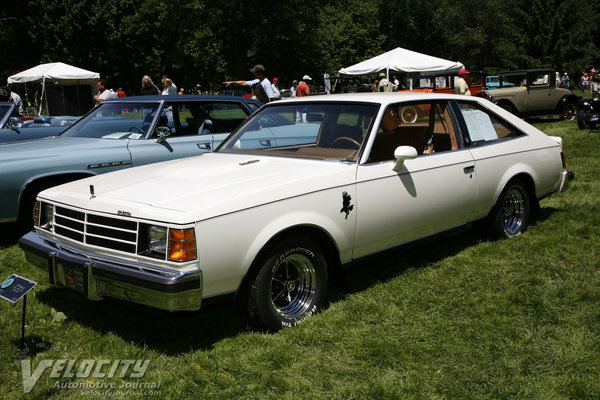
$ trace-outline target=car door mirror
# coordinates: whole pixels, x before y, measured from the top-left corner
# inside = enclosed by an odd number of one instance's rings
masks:
[[[396,162],[393,168],[394,171],[399,171],[402,169],[404,161],[408,159],[415,159],[417,156],[417,151],[414,147],[410,146],[399,146],[394,150],[394,155]]]
[[[22,127],[23,125],[23,123],[20,118],[15,117],[11,117],[7,122],[7,126],[11,129],[17,129]]]
[[[205,134],[209,134],[211,133],[211,129],[213,125],[213,124],[212,120],[208,119],[205,119],[198,129],[198,132],[196,132],[200,135]]]
[[[164,141],[171,133],[171,129],[167,126],[160,126],[156,128],[157,136],[158,136],[157,141],[159,143]]]

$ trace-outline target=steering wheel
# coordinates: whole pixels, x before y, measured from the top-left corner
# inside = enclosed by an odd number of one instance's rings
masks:
[[[145,131],[138,127],[134,126],[133,126],[128,129],[129,132],[137,132],[142,134],[143,135],[147,134],[146,133]]]
[[[357,149],[360,148],[360,143],[356,140],[352,138],[343,136],[342,136],[333,140],[333,141],[331,144],[332,147],[334,147],[334,144],[339,141],[346,141],[350,142],[354,145],[355,145]]]

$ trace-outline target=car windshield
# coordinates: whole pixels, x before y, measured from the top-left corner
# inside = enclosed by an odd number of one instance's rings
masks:
[[[155,102],[107,102],[102,103],[91,111],[78,122],[61,134],[61,136],[78,137],[104,138],[111,139],[141,139],[147,136],[159,109],[161,103]]]
[[[379,109],[378,105],[351,103],[298,103],[273,104],[262,109],[254,115],[234,134],[229,137],[217,151],[231,153],[268,155],[290,157],[356,161],[359,151]]]

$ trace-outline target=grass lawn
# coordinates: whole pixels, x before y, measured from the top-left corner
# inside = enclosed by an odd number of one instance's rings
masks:
[[[563,137],[567,166],[576,173],[569,191],[546,198],[527,233],[510,240],[495,242],[480,241],[475,230],[369,261],[346,271],[345,282],[332,286],[327,309],[296,327],[273,334],[248,332],[229,305],[215,306],[193,313],[169,314],[114,301],[88,302],[75,293],[50,287],[45,274],[28,264],[5,225],[0,252],[0,281],[16,273],[39,283],[27,297],[26,350],[20,350],[22,300],[14,305],[0,298],[0,386],[3,399],[57,399],[106,398],[103,387],[113,384],[124,393],[114,398],[140,398],[140,392],[155,398],[236,399],[600,399],[600,172],[600,131],[578,131],[575,122],[544,120],[534,124],[548,134]],[[84,373],[90,359],[98,366],[108,363],[99,373],[109,373],[113,364],[122,360],[149,360],[144,377],[136,378],[119,363],[110,378]],[[45,360],[51,360],[53,366],[44,371],[30,393],[24,394],[22,360],[30,360],[32,373]],[[83,377],[64,377],[68,361],[74,362],[73,372],[81,368]],[[76,386],[91,385],[90,393]],[[134,388],[140,382],[149,387]]]

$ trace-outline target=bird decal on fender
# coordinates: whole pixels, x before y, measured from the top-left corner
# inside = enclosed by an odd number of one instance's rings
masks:
[[[352,198],[345,190],[342,194],[343,206],[341,210],[340,209],[340,213],[344,212],[346,214],[345,219],[347,219],[350,212],[351,211],[352,211],[354,207],[351,203]]]

